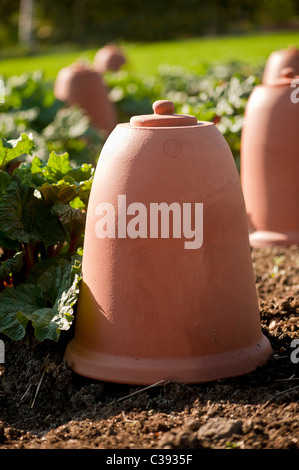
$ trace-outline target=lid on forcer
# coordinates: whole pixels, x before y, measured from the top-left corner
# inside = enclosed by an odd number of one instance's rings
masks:
[[[291,84],[294,79],[299,79],[299,76],[295,74],[294,68],[290,67],[286,67],[282,69],[280,73],[280,77],[276,79],[269,83],[268,82],[268,86],[275,86],[273,87],[282,86],[290,86]]]
[[[153,108],[154,114],[134,116],[130,119],[130,125],[134,127],[169,127],[188,126],[192,126],[197,124],[197,117],[190,115],[180,115],[174,113],[175,108],[173,102],[168,100],[158,100],[153,103]]]

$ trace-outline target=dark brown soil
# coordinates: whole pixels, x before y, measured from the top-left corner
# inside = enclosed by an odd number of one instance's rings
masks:
[[[13,342],[2,336],[5,343],[6,355],[5,369],[0,378],[0,449],[203,449],[230,448],[253,449],[299,449],[299,363],[291,360],[291,353],[299,359],[299,350],[291,347],[292,340],[299,337],[299,247],[284,248],[252,249],[252,256],[260,307],[263,332],[270,340],[275,353],[266,366],[244,376],[200,385],[165,383],[146,390],[141,387],[126,386],[93,381],[73,374],[63,362],[63,353],[73,331],[62,336],[57,344],[46,342],[38,343],[30,333],[22,342]]]

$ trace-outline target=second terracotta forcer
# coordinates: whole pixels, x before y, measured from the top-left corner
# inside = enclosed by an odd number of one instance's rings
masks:
[[[261,84],[256,86],[249,98],[246,108],[241,140],[241,182],[247,210],[251,245],[257,247],[299,244],[299,89],[299,76],[295,76],[293,69],[287,68],[282,70],[280,78],[268,84]]]
[[[152,384],[162,380],[171,380],[189,383],[198,383],[244,374],[266,363],[272,353],[269,341],[262,333],[250,251],[245,207],[236,165],[226,141],[213,123],[197,121],[196,117],[175,114],[173,103],[166,101],[159,101],[154,104],[154,114],[132,117],[130,123],[118,124],[105,143],[96,170],[88,208],[83,259],[83,275],[75,327],[75,337],[67,347],[65,359],[76,373],[99,380],[132,384]],[[160,209],[160,222],[151,217],[158,204]]]

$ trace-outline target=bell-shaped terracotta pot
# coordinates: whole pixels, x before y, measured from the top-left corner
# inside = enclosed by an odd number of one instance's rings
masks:
[[[75,63],[60,70],[57,76],[54,87],[54,94],[56,98],[63,102],[68,106],[77,106],[81,108],[90,119],[92,125],[99,130],[107,134],[113,130],[117,123],[117,114],[113,104],[109,99],[107,88],[101,77],[97,72],[87,65],[82,63]]]
[[[295,46],[291,46],[286,49],[275,51],[270,54],[266,63],[263,75],[262,82],[265,85],[270,84],[277,81],[277,79],[280,79],[282,70],[289,67],[293,68],[296,75],[299,75],[299,50]]]
[[[89,201],[83,259],[83,274],[75,326],[75,336],[66,349],[65,359],[76,373],[103,381],[133,384],[151,384],[161,380],[197,383],[244,374],[265,363],[273,352],[268,340],[262,333],[248,235],[245,206],[237,169],[230,150],[224,138],[212,122],[198,122],[195,117],[174,114],[174,104],[163,100],[154,103],[154,114],[132,117],[129,123],[119,124],[107,139],[98,162]]]
[[[113,44],[108,44],[97,51],[95,55],[93,65],[95,70],[99,73],[103,75],[108,71],[117,72],[126,62],[126,58],[121,48]]]
[[[299,160],[298,156],[299,142],[299,76],[295,77],[291,69],[284,69],[280,79],[270,85],[258,85],[253,91],[247,103],[241,139],[241,179],[248,218],[251,245],[258,247],[270,245],[289,245],[299,243]]]

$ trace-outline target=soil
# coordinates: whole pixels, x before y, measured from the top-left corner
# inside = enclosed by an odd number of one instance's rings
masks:
[[[262,329],[270,341],[274,352],[273,356],[266,365],[249,374],[205,384],[192,385],[167,382],[149,388],[100,382],[81,377],[73,373],[62,360],[66,345],[73,334],[73,328],[61,337],[58,343],[46,342],[39,343],[30,332],[22,341],[14,342],[3,336],[5,344],[6,360],[0,379],[0,449],[217,449],[299,449],[299,340],[296,348],[291,346],[292,339],[299,339],[299,246],[286,248],[251,249],[260,309]]]

